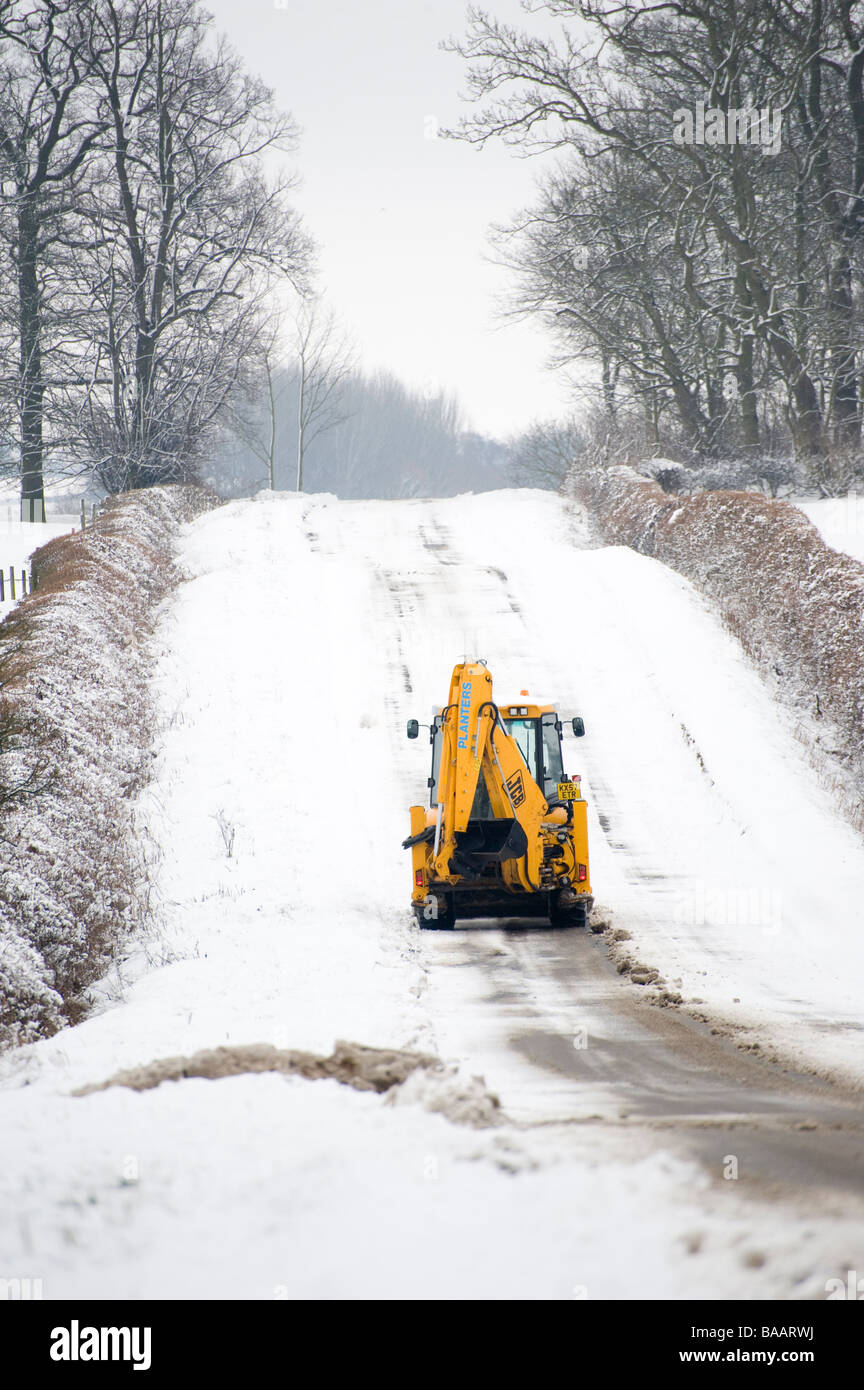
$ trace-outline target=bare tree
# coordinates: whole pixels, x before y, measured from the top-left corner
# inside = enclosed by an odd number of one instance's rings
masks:
[[[354,364],[354,351],[339,329],[334,311],[324,308],[319,297],[309,296],[302,302],[295,321],[295,340],[296,368],[299,384],[297,419],[297,492],[303,490],[304,462],[308,449],[321,434],[341,423],[346,417],[343,401],[343,390]]]
[[[95,68],[99,117],[110,131],[110,147],[96,165],[86,214],[92,231],[91,255],[81,262],[82,287],[88,287],[98,308],[95,331],[85,350],[93,371],[81,417],[81,441],[110,491],[188,477],[213,422],[266,346],[266,293],[277,277],[304,286],[311,246],[284,198],[291,181],[269,186],[262,175],[260,157],[267,149],[293,149],[296,135],[292,121],[274,110],[268,88],[247,74],[224,42],[209,43],[209,16],[191,0],[97,0]]]
[[[189,476],[220,412],[251,377],[267,345],[268,291],[281,279],[304,291],[312,247],[286,199],[292,180],[267,183],[260,158],[266,151],[294,149],[296,134],[292,121],[275,110],[267,87],[247,74],[224,42],[210,40],[211,17],[192,0],[0,0],[0,243],[8,253],[0,259],[2,378],[0,382],[0,427],[6,424],[11,402],[18,407],[18,442],[24,500],[43,498],[46,402],[50,393],[51,444],[63,440],[111,491]]]
[[[513,482],[520,487],[533,486],[557,491],[562,487],[577,457],[585,447],[584,433],[573,416],[558,421],[536,421],[509,443],[509,471]]]
[[[279,436],[280,404],[296,378],[282,365],[280,336],[282,329],[282,318],[275,314],[268,323],[258,355],[258,369],[248,380],[243,391],[235,393],[227,405],[225,418],[228,430],[266,469],[264,480],[272,491],[276,489],[277,457],[277,443]]]
[[[546,281],[541,312],[557,311],[562,334],[618,364],[658,415],[670,400],[694,446],[709,449],[737,407],[739,436],[746,449],[759,449],[761,403],[767,425],[778,389],[785,394],[788,425],[801,458],[824,457],[831,435],[855,441],[861,424],[858,386],[864,343],[862,328],[864,211],[864,35],[858,6],[850,0],[766,0],[765,4],[696,0],[548,0],[524,8],[546,10],[562,21],[558,40],[519,30],[472,6],[466,40],[453,47],[469,61],[469,93],[485,104],[452,135],[480,144],[494,135],[529,151],[557,149],[566,157],[558,186],[593,195],[593,216],[602,233],[592,271],[557,281],[540,256],[575,230],[560,197],[546,196],[537,208],[534,271]],[[674,139],[674,113],[700,104],[732,138]],[[768,154],[758,140],[737,138],[752,112],[784,124]],[[623,179],[616,188],[610,173],[617,160]],[[638,330],[628,346],[628,325]]]
[[[682,267],[675,253],[671,222],[641,166],[617,154],[593,159],[588,169],[553,176],[545,185],[539,206],[496,235],[502,258],[516,273],[516,309],[540,314],[551,327],[559,346],[558,365],[581,359],[600,363],[603,398],[610,417],[619,405],[637,402],[644,411],[647,436],[657,438],[661,414],[673,405],[692,447],[710,449],[725,412],[721,390],[711,387],[724,371],[713,338],[715,324],[706,310],[709,295],[718,300],[723,286],[702,284],[690,273],[690,293],[681,294]]]

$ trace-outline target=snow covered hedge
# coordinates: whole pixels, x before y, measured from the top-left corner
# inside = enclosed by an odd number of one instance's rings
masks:
[[[173,543],[180,524],[216,501],[200,488],[166,487],[122,495],[107,501],[92,529],[50,541],[33,556],[34,592],[0,624],[0,1047],[32,1041],[80,1017],[86,1007],[81,993],[107,970],[123,938],[146,919],[148,887],[145,851],[134,827],[134,800],[147,777],[154,717],[147,688],[149,639],[158,605],[179,579],[173,560]]]
[[[859,826],[864,825],[864,569],[857,561],[830,548],[804,514],[791,504],[747,492],[723,491],[670,497],[655,483],[624,466],[580,472],[570,477],[568,488],[590,509],[608,542],[623,544],[654,557],[686,576],[713,600],[727,624],[781,696],[799,714],[799,731],[824,773],[839,764],[841,771],[836,785],[845,793],[846,809]]]

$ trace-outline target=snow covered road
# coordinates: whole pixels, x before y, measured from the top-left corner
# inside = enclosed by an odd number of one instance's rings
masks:
[[[163,928],[103,991],[102,1010],[82,1025],[3,1059],[0,1277],[43,1277],[46,1296],[185,1297],[824,1297],[825,1280],[864,1266],[861,1115],[851,1089],[861,1078],[864,850],[813,781],[793,732],[718,622],[684,579],[626,549],[593,548],[580,515],[553,495],[521,491],[433,502],[372,503],[267,495],[209,512],[187,529],[183,560],[190,577],[161,625],[157,683],[164,723],[152,792],[138,813],[153,839]],[[404,739],[406,718],[426,719],[460,656],[486,658],[501,696],[524,688],[586,718],[587,739],[567,746],[568,771],[584,777],[597,905],[682,1008],[653,1009],[608,960],[604,938],[516,923],[467,925],[450,934],[417,934],[408,911],[407,806],[425,795],[427,747]],[[218,1046],[264,1043],[328,1053],[336,1040],[437,1052],[459,1077],[419,1074],[385,1099],[328,1082],[264,1074],[72,1095],[122,1069]],[[501,1098],[503,1122],[487,1129],[454,1123],[453,1097],[478,1073]]]

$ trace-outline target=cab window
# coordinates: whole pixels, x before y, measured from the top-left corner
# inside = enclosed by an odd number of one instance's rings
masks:
[[[533,719],[520,719],[512,718],[507,721],[508,730],[517,743],[525,760],[532,778],[537,779],[538,770],[537,721]]]
[[[432,766],[430,780],[430,807],[437,804],[442,742],[442,716],[438,715],[434,717],[432,728]]]
[[[544,770],[543,792],[548,801],[551,797],[557,798],[557,784],[564,779],[561,743],[557,715],[553,712],[542,715],[543,760]]]

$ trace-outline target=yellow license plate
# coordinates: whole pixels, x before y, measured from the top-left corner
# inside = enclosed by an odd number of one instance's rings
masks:
[[[580,799],[580,785],[571,781],[557,783],[557,791],[558,799],[562,801]]]

